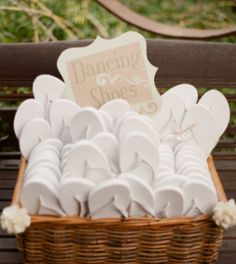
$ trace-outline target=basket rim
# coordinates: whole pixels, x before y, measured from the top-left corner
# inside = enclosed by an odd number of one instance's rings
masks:
[[[193,225],[203,221],[212,221],[212,215],[202,215],[195,217],[182,216],[178,217],[159,218],[153,217],[137,217],[139,218],[130,217],[125,219],[123,218],[111,218],[93,219],[88,217],[72,216],[60,216],[38,215],[30,215],[31,219],[31,225],[36,224],[42,224],[55,222],[55,224],[66,225],[70,224],[74,225],[79,224],[86,224],[108,225],[118,225],[122,223],[122,227],[135,226],[152,225],[165,226],[169,226],[179,224],[189,224]],[[17,178],[12,198],[11,205],[16,205],[22,207],[20,203],[20,192],[21,192],[24,180],[24,176],[27,165],[27,160],[22,156],[21,159]],[[220,178],[215,166],[215,164],[212,156],[209,156],[207,161],[209,170],[218,195],[218,200],[221,201],[227,202],[227,198]]]

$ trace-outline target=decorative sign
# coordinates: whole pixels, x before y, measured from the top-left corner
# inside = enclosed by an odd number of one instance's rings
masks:
[[[161,104],[161,99],[154,82],[154,78],[157,68],[150,64],[147,58],[146,51],[146,42],[143,36],[135,32],[128,32],[118,37],[109,40],[97,37],[93,43],[85,47],[70,48],[62,52],[58,59],[57,64],[59,70],[64,79],[66,86],[64,97],[74,100],[82,106],[93,106],[97,108],[106,102],[116,98],[122,98],[126,100],[132,105],[133,109],[143,114],[154,115],[160,110]]]

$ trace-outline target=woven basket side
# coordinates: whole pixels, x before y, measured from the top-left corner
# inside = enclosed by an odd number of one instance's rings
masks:
[[[200,220],[196,223],[167,226],[156,225],[147,225],[144,220],[143,226],[134,224],[133,227],[123,228],[122,225],[105,226],[101,227],[96,225],[92,228],[88,225],[72,225],[58,226],[52,223],[48,224],[37,224],[32,226],[23,234],[17,237],[20,250],[23,254],[24,263],[61,263],[65,264],[74,263],[213,263],[217,259],[220,246],[222,242],[223,230],[215,226],[212,221]]]

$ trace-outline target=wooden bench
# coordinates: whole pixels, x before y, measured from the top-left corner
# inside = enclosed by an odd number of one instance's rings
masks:
[[[229,198],[236,198],[236,155],[235,151],[236,145],[236,44],[223,44],[203,42],[187,41],[159,40],[148,40],[148,56],[151,62],[159,68],[155,81],[160,93],[176,84],[183,83],[190,83],[199,88],[200,94],[205,89],[212,88],[216,88],[224,92],[231,105],[231,110],[232,119],[224,137],[220,141],[213,154],[216,161],[217,168],[224,184],[225,189]],[[18,143],[14,135],[12,124],[16,108],[11,106],[32,96],[31,92],[19,95],[15,93],[13,87],[31,87],[35,77],[40,74],[46,73],[59,76],[56,66],[56,61],[61,51],[69,47],[78,46],[84,46],[90,43],[90,41],[75,41],[73,42],[41,43],[37,44],[14,44],[0,45],[0,106],[7,103],[9,105],[0,108],[0,211],[9,204],[16,178],[20,155],[18,149]],[[20,258],[16,248],[16,242],[14,236],[8,235],[0,230],[0,263],[20,263]],[[232,230],[225,234],[225,240],[220,257],[219,263],[224,263],[231,264],[235,263],[236,253],[236,232]],[[10,87],[6,93],[3,87]]]

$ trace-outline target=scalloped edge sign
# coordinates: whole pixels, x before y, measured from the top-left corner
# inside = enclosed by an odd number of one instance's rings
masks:
[[[128,101],[134,110],[142,114],[154,116],[161,109],[161,97],[155,86],[154,79],[156,72],[158,68],[152,65],[147,58],[147,47],[145,38],[141,34],[134,32],[127,32],[113,39],[104,39],[98,36],[93,43],[85,47],[76,47],[67,49],[61,53],[57,62],[57,66],[65,82],[66,86],[64,97],[75,101],[81,106],[92,106],[98,108],[106,102],[118,98],[122,98]]]

